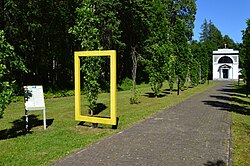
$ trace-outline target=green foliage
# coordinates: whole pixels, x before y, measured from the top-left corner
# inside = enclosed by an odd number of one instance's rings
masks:
[[[52,90],[50,91],[44,92],[44,97],[45,99],[56,98],[64,97],[73,96],[75,95],[75,91],[73,90],[62,90],[56,91]],[[23,96],[22,99],[23,101]]]
[[[147,65],[145,69],[149,76],[149,82],[151,86],[152,91],[153,91],[155,96],[157,97],[159,94],[164,81],[165,81],[166,76],[168,67],[167,64],[168,57],[166,56],[168,55],[166,52],[165,48],[163,48],[164,46],[161,48],[156,45],[153,45],[152,47],[156,46],[154,47],[156,48],[151,50],[153,51],[151,58],[150,56],[150,59],[147,59],[146,62]]]
[[[247,23],[247,27],[246,28],[243,32],[243,34],[242,41],[243,39],[243,44],[241,52],[241,62],[243,63],[242,66],[242,72],[244,76],[246,79],[247,86],[246,91],[247,97],[250,92],[250,67],[249,69],[250,63],[250,19],[248,19],[246,23]]]
[[[196,0],[191,0],[185,1],[181,0],[179,1],[173,0],[168,1],[164,2],[167,3],[167,10],[166,8],[167,16],[171,26],[169,28],[173,30],[175,25],[179,23],[176,23],[180,20],[185,24],[186,30],[184,35],[186,36],[188,40],[191,40],[193,35],[194,22],[195,18],[196,10],[197,10],[196,5]]]
[[[6,41],[4,31],[0,29],[0,118],[2,118],[4,111],[5,110],[7,105],[11,102],[14,90],[15,84],[15,76],[12,75],[14,71],[20,70],[23,71],[27,71],[26,68],[23,63],[19,56],[15,55],[14,48]]]
[[[46,89],[50,88],[57,89],[73,89],[72,68],[73,62],[72,55],[74,50],[92,50],[113,49],[117,50],[117,76],[120,81],[127,77],[131,77],[132,59],[132,55],[133,49],[136,50],[136,56],[140,56],[147,60],[160,61],[164,57],[164,64],[159,62],[160,68],[169,68],[166,66],[174,66],[177,64],[169,64],[168,59],[171,55],[177,57],[178,53],[174,47],[173,33],[176,25],[181,20],[185,26],[185,32],[181,32],[189,41],[192,37],[196,10],[195,0],[183,1],[164,1],[160,0],[150,1],[135,0],[131,1],[111,0],[92,0],[52,1],[48,0],[38,1],[29,0],[25,1],[4,0],[2,8],[4,13],[0,26],[5,31],[8,42],[15,47],[15,52],[23,58],[27,67],[33,72],[28,75],[22,73],[17,82],[19,87],[25,84],[42,84]],[[100,83],[101,89],[108,89],[109,73],[109,60],[104,60],[101,70],[103,77]],[[138,60],[136,79],[139,82],[149,81],[148,73],[144,70],[147,64]],[[168,72],[164,69],[165,74],[157,69],[152,69],[159,75],[165,79],[175,80],[177,72]],[[187,69],[184,65],[183,74],[184,76]],[[157,80],[164,80],[161,77]],[[153,73],[152,77],[156,77]],[[14,75],[18,74],[17,71]]]
[[[170,89],[170,93],[172,93],[174,87],[174,83],[176,79],[175,70],[176,58],[177,57],[172,55],[169,57],[168,66],[167,74],[168,78],[168,81]]]
[[[81,47],[84,50],[93,50],[108,49],[112,49],[116,46],[122,46],[122,44],[119,40],[120,36],[120,31],[118,28],[120,24],[120,20],[117,20],[116,12],[113,11],[112,6],[115,5],[115,1],[111,1],[103,0],[101,1],[87,0],[82,2],[80,6],[76,11],[77,14],[76,25],[69,29],[69,33],[73,34],[75,36],[76,40],[80,41]],[[106,67],[104,70],[102,67],[104,62],[106,63],[104,66],[110,66],[107,64],[110,61],[103,61],[100,57],[88,57],[83,60],[83,64],[81,68],[83,75],[84,88],[89,102],[89,107],[92,112],[97,108],[97,103],[96,103],[100,89],[100,85],[99,81],[101,74],[106,75],[110,74]]]
[[[227,48],[236,49],[237,49],[237,46],[233,40],[227,35],[226,34],[223,38],[224,45],[225,44],[226,44]]]
[[[201,56],[203,55],[201,45],[202,44],[196,41],[192,41],[190,46],[193,58],[192,59],[192,65],[190,67],[190,74],[191,84],[194,86],[200,83],[201,81],[202,75],[202,68],[208,69],[208,60],[204,61],[203,58],[209,58],[206,56]]]
[[[197,86],[199,84],[200,80],[200,69],[201,67],[199,61],[195,59],[193,59],[192,64],[190,68],[190,77],[192,86]]]
[[[136,104],[140,103],[139,96],[140,98],[141,92],[141,91],[137,89],[135,89],[134,95],[130,97],[130,104]]]
[[[122,80],[121,85],[118,86],[118,90],[125,91],[131,90],[132,91],[131,86],[132,88],[132,79],[130,79],[126,77],[126,78]],[[130,100],[130,104],[137,104],[139,103],[139,99],[141,92],[140,94],[140,90],[136,89],[134,91],[134,96],[133,93],[131,93]]]
[[[5,110],[7,106],[11,101],[12,94],[14,90],[13,89],[9,83],[7,82],[1,82],[0,87],[0,118],[2,118],[4,114],[4,110]]]
[[[209,36],[210,26],[207,20],[205,19],[202,25],[201,26],[200,41],[201,42],[205,42],[210,40],[210,34]]]
[[[118,90],[119,89],[123,91],[131,90],[132,84],[132,80],[127,77],[126,78],[122,80],[121,85],[118,86]]]
[[[215,26],[211,20],[208,22],[205,18],[204,22],[201,27],[202,32],[200,34],[200,39],[201,43],[205,42],[209,42],[213,43],[214,48],[213,48],[214,50],[219,48],[223,48],[225,43],[223,43],[227,41],[229,42],[229,39],[231,41],[228,35],[225,35],[224,39],[222,35],[222,34],[219,29]],[[230,44],[232,44],[231,43],[227,43]]]
[[[169,24],[167,16],[165,12],[166,8],[166,3],[159,1],[155,1],[151,3],[151,7],[149,11],[148,26],[149,34],[148,38],[145,43],[145,47],[146,55],[145,57],[146,65],[145,71],[148,73],[150,85],[153,92],[156,97],[159,95],[161,87],[167,76],[168,64],[168,59],[171,53],[171,45],[168,40],[169,29],[167,28]]]
[[[101,66],[103,61],[102,60],[100,57],[85,57],[83,61],[83,65],[81,66],[81,70],[83,73],[83,84],[84,90],[86,93],[87,98],[89,103],[89,107],[91,111],[95,111],[97,108],[97,103],[98,95],[100,91],[100,85],[98,82],[99,79],[101,75]]]
[[[4,13],[3,17],[4,23],[2,26],[6,34],[7,41],[15,48],[15,52],[24,60],[27,67],[32,73],[26,74],[22,74],[16,81],[20,87],[24,84],[42,84],[45,88],[58,86],[63,89],[73,85],[72,77],[71,73],[73,62],[71,54],[75,46],[72,36],[68,34],[67,29],[74,23],[75,15],[75,8],[79,5],[79,1],[74,0],[70,1],[60,1],[42,0],[44,1],[22,0],[18,1],[12,0],[4,0],[6,1],[1,1],[4,9],[3,13]],[[12,73],[17,75],[18,73]]]
[[[88,1],[82,1],[81,7],[77,8],[77,18],[76,25],[72,28],[69,29],[69,32],[75,35],[77,40],[81,41],[81,46],[83,50],[90,50],[101,49],[99,34],[100,33],[97,27],[96,26],[99,22],[100,20],[94,12],[94,7],[91,0],[86,0]],[[81,70],[83,73],[83,84],[84,90],[86,93],[87,99],[89,103],[89,108],[92,114],[94,112],[97,106],[97,103],[96,103],[100,89],[100,85],[98,82],[101,72],[101,61],[100,57],[85,57],[82,63]]]
[[[209,33],[210,37],[210,41],[216,45],[216,49],[221,48],[223,48],[224,47],[223,38],[222,34],[218,28],[210,21],[210,29]]]
[[[75,35],[76,39],[76,40],[80,41],[82,49],[87,50],[101,49],[100,42],[99,33],[100,33],[97,27],[96,26],[100,21],[100,20],[96,14],[95,16],[94,9],[94,5],[92,0],[84,0],[86,1],[82,1],[82,3],[80,7],[76,9],[77,16],[76,25],[73,27],[69,29],[69,33]]]
[[[200,55],[201,71],[201,83],[205,83],[208,79],[211,79],[210,73],[212,73],[212,60],[211,55],[212,57],[212,51],[215,50],[213,43],[209,41],[207,41],[202,43],[201,42],[200,48],[201,46],[200,50],[201,49]]]
[[[178,19],[175,24],[173,33],[172,37],[172,41],[174,44],[174,55],[176,56],[175,71],[176,74],[178,79],[180,79],[181,83],[181,87],[183,87],[185,83],[188,69],[188,67],[191,63],[191,51],[189,48],[188,39],[186,35],[185,34],[187,30],[187,28],[182,20]]]

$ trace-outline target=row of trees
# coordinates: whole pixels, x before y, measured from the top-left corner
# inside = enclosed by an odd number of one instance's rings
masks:
[[[178,47],[186,47],[188,41],[192,38],[196,8],[195,0],[185,1],[178,1],[174,0],[164,1],[159,0],[153,1],[144,1],[136,0],[132,1],[112,0],[79,0],[69,1],[61,0],[57,1],[47,0],[22,0],[18,1],[10,0],[1,1],[1,20],[0,29],[4,30],[6,39],[15,49],[16,54],[22,58],[30,72],[27,74],[19,74],[18,85],[27,84],[42,84],[46,87],[72,88],[73,82],[73,51],[78,50],[87,50],[114,49],[118,51],[118,75],[119,81],[127,77],[131,77],[131,68],[133,63],[132,56],[138,57],[142,57],[145,63],[138,63],[137,78],[138,82],[148,81],[147,72],[144,71],[145,66],[150,64],[148,60],[162,61],[158,57],[159,54],[163,57],[177,56],[178,51],[182,56],[186,56],[186,50]],[[166,59],[163,61],[170,61]],[[172,59],[180,60],[175,58]]]
[[[247,97],[248,97],[250,89],[250,57],[250,20],[249,18],[246,22],[247,26],[245,30],[241,31],[243,32],[242,42],[243,40],[242,46],[240,58],[241,58],[242,68],[242,72],[244,79],[245,77],[246,83],[246,93]]]
[[[28,70],[21,66],[20,70],[28,73],[21,72],[17,70],[10,70],[8,76],[14,76],[19,88],[25,84],[42,84],[45,89],[58,89],[73,88],[73,52],[76,50],[108,50],[113,49],[117,50],[117,76],[119,84],[125,77],[132,78],[133,82],[133,90],[132,102],[136,91],[136,82],[141,82],[145,81],[150,83],[155,96],[159,95],[164,80],[168,80],[171,91],[173,88],[173,84],[177,81],[180,88],[187,82],[191,82],[194,86],[201,82],[205,82],[211,75],[211,52],[216,49],[222,47],[225,42],[232,48],[237,47],[227,34],[224,38],[221,33],[211,21],[205,21],[202,27],[200,42],[192,40],[196,8],[196,0],[169,0],[165,1],[159,0],[147,0],[143,1],[139,0],[128,1],[118,0],[74,0],[70,1],[62,0],[20,0],[18,1],[12,0],[1,1],[1,12],[0,28],[4,33],[1,34],[6,45],[10,45],[12,52],[15,57],[20,57],[18,62],[22,60]],[[108,89],[109,85],[109,58],[104,58],[95,57],[93,58],[85,58],[81,60],[84,86],[86,91],[91,108],[95,109],[97,95],[100,89]],[[1,50],[6,55],[10,55],[5,52]]]
[[[153,1],[145,0],[147,1],[135,0],[131,1],[113,0],[79,0],[69,1],[61,0],[57,1],[47,0],[22,0],[18,1],[10,0],[4,0],[0,6],[3,11],[0,28],[4,30],[6,39],[15,49],[16,54],[22,58],[29,71],[27,74],[16,72],[10,73],[17,76],[17,82],[19,86],[26,84],[40,84],[44,85],[45,89],[52,88],[73,88],[73,50],[90,50],[113,49],[117,50],[118,70],[118,82],[127,77],[132,78],[131,73],[131,68],[133,68],[133,82],[149,81],[156,96],[157,96],[164,80],[169,79],[171,83],[177,78],[182,85],[184,84],[191,61],[190,62],[191,53],[188,42],[192,38],[196,8],[195,0],[185,1],[179,1],[173,0],[165,1],[157,0]],[[94,59],[90,58],[83,60],[82,70],[85,76],[83,81],[95,88],[86,93],[93,97],[89,99],[93,104],[95,99],[92,95],[97,93],[99,87],[107,87],[106,83],[109,81],[109,60],[98,58]],[[93,72],[89,72],[93,65],[101,71]],[[94,76],[100,74],[103,78]]]

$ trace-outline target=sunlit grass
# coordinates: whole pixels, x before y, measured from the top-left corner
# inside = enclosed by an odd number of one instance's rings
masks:
[[[237,91],[233,94],[233,99],[232,103],[234,104],[233,109],[232,117],[233,125],[232,127],[233,131],[233,165],[236,166],[249,166],[250,164],[250,98],[246,98],[246,97],[243,93],[245,88],[244,88],[242,84]]]
[[[79,122],[74,120],[74,97],[67,97],[47,99],[46,101],[47,119],[49,126],[45,131],[43,130],[42,117],[42,111],[30,111],[29,113],[33,126],[28,134],[23,131],[24,121],[24,103],[20,102],[12,103],[5,112],[4,118],[0,120],[0,145],[1,149],[0,154],[0,165],[45,165],[54,161],[68,154],[78,150],[103,138],[128,127],[166,108],[176,104],[184,100],[193,95],[205,90],[217,83],[211,81],[209,85],[205,84],[181,92],[181,95],[177,96],[175,91],[172,95],[168,94],[168,87],[166,83],[164,85],[161,97],[156,98],[147,96],[152,91],[148,85],[137,86],[141,95],[139,99],[140,103],[138,104],[131,105],[129,99],[131,94],[130,91],[122,91],[117,93],[117,113],[119,120],[118,129],[114,130],[108,125],[99,124],[99,129],[92,129],[90,123],[85,123],[79,126]],[[104,93],[99,95],[98,103],[102,104],[107,108],[98,115],[109,116],[109,93]],[[87,105],[86,99],[82,95],[82,104],[86,108],[81,110],[88,115],[86,104]]]

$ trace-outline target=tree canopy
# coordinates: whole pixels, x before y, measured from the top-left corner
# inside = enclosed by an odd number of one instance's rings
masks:
[[[250,20],[249,18],[246,22],[247,26],[245,30],[241,31],[243,32],[242,42],[243,41],[242,49],[240,59],[241,57],[242,67],[242,71],[243,75],[245,78],[247,86],[246,92],[247,96],[249,95],[250,85],[250,67],[249,69],[250,63]]]
[[[228,35],[223,36],[219,29],[210,21],[205,20],[201,28],[200,41],[192,41],[194,23],[196,12],[196,0],[170,0],[166,1],[158,0],[153,1],[147,0],[143,1],[139,0],[128,1],[118,0],[74,0],[70,1],[62,0],[57,1],[47,0],[22,0],[18,1],[12,0],[1,1],[1,10],[2,10],[0,23],[1,35],[1,52],[2,59],[6,56],[18,58],[16,59],[9,58],[8,63],[15,64],[16,68],[10,65],[8,69],[6,68],[7,60],[1,60],[1,72],[2,86],[4,82],[11,83],[14,79],[18,87],[28,84],[43,84],[45,91],[54,90],[73,89],[74,84],[73,73],[73,52],[81,50],[92,50],[113,49],[117,50],[117,73],[118,83],[122,83],[125,78],[133,78],[134,88],[136,83],[149,82],[155,96],[158,96],[161,91],[161,87],[164,81],[168,80],[171,89],[172,91],[174,82],[179,82],[183,90],[185,84],[190,82],[194,86],[204,82],[211,77],[211,56],[213,50],[224,47],[224,44],[231,48],[238,47]],[[81,60],[84,87],[88,87],[85,94],[90,94],[89,99],[90,103],[95,103],[98,93],[102,90],[107,90],[109,86],[109,58],[86,58]],[[24,65],[28,68],[28,73],[23,72]],[[13,77],[10,80],[8,76],[10,72]],[[247,34],[245,30],[244,37]]]
[[[12,46],[6,41],[4,31],[0,29],[0,118],[2,118],[4,111],[4,110],[9,103],[10,103],[13,96],[14,89],[15,87],[15,83],[16,77],[18,77],[19,76],[14,73],[22,71],[26,73],[27,70],[21,58],[15,54],[13,46]]]

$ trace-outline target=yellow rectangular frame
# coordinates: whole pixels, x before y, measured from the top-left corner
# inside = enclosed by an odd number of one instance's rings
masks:
[[[88,122],[95,123],[107,124],[112,125],[117,125],[116,106],[116,51],[114,50],[105,50],[101,51],[78,51],[74,52],[74,56],[75,80],[75,120]],[[80,82],[80,57],[87,57],[90,56],[110,56],[110,118],[103,118],[97,117],[85,116],[81,115],[81,103]]]

